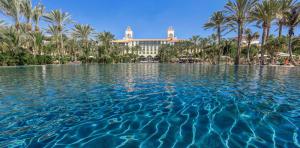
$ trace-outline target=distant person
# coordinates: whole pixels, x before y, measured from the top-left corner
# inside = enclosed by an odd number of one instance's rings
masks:
[[[286,58],[284,64],[285,65],[289,65],[289,61],[288,58]]]

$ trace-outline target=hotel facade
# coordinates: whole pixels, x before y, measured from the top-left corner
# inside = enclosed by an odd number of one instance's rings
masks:
[[[122,46],[126,46],[130,48],[131,49],[135,47],[139,47],[137,52],[140,57],[150,58],[148,57],[154,58],[157,56],[159,49],[161,45],[173,45],[179,42],[184,40],[177,39],[175,35],[175,30],[171,27],[168,28],[167,33],[167,37],[163,39],[138,39],[134,38],[134,33],[131,27],[127,27],[124,38],[120,40],[116,40],[112,41],[112,44],[117,44]],[[127,53],[131,53],[132,51],[133,50],[130,50],[126,51],[123,52]]]

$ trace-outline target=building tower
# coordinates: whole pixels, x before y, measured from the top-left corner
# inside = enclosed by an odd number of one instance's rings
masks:
[[[168,29],[167,33],[168,37],[168,39],[174,39],[175,37],[175,32],[172,26],[171,25]]]
[[[128,26],[125,32],[125,36],[124,39],[129,40],[127,39],[132,39],[133,37],[133,32],[130,26]]]

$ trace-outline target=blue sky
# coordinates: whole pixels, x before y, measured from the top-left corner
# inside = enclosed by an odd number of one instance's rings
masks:
[[[173,26],[176,32],[177,38],[188,38],[194,35],[201,35],[205,36],[211,33],[211,31],[206,31],[202,29],[203,24],[207,21],[209,17],[214,11],[222,9],[225,3],[225,0],[40,0],[45,5],[47,10],[58,9],[69,12],[74,20],[79,23],[92,25],[97,31],[109,31],[116,35],[117,38],[122,38],[125,30],[127,26],[131,26],[134,32],[134,37],[139,38],[152,38],[165,37],[168,26]],[[38,0],[34,0],[36,3]]]
[[[127,26],[131,26],[134,32],[134,38],[161,38],[166,37],[166,31],[169,26],[173,26],[176,32],[176,36],[179,38],[189,38],[193,35],[197,35],[206,36],[211,34],[213,30],[205,30],[202,28],[203,24],[207,21],[213,12],[223,9],[226,2],[226,0],[32,0],[35,4],[40,1],[46,6],[47,11],[55,9],[60,9],[70,13],[73,19],[78,23],[89,24],[99,32],[104,31],[109,31],[116,35],[117,38],[122,38],[125,30]],[[226,36],[233,36],[236,34],[232,33]]]

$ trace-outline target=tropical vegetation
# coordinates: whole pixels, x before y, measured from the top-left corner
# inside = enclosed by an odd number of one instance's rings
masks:
[[[136,62],[148,60],[163,62],[195,62],[215,64],[262,64],[282,64],[288,62],[295,65],[299,64],[300,44],[300,37],[296,30],[300,22],[300,4],[295,0],[228,0],[223,9],[213,13],[202,28],[216,31],[211,35],[206,37],[194,36],[187,40],[181,41],[173,45],[162,45],[159,49],[158,55],[152,59],[148,59],[139,55],[140,46],[130,47],[119,44],[111,44],[115,39],[115,35],[107,31],[101,32],[96,32],[94,28],[87,24],[79,24],[74,21],[69,13],[62,10],[58,10],[46,11],[45,6],[41,3],[33,4],[31,0],[0,0],[0,12],[12,20],[13,25],[0,19],[0,65],[28,65],[76,63],[113,63]],[[42,20],[47,25],[40,25]],[[227,34],[230,34],[235,37],[229,38]]]

